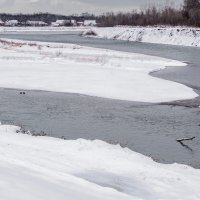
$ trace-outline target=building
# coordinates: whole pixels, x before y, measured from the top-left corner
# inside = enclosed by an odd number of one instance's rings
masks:
[[[53,22],[51,24],[52,27],[59,27],[61,25],[57,24],[59,23]]]
[[[71,20],[57,20],[56,22],[52,22],[51,25],[52,26],[56,27],[61,26],[71,26]]]
[[[71,20],[71,25],[73,26],[77,26],[77,21],[75,20]]]
[[[97,26],[97,24],[96,20],[84,20],[84,24],[83,22],[84,26]]]
[[[26,24],[28,26],[47,26],[48,24],[42,21],[27,21]]]
[[[5,22],[4,25],[7,26],[18,26],[19,24],[18,20],[9,20]]]
[[[78,21],[77,24],[77,26],[84,26],[84,22],[82,21]]]
[[[0,26],[3,26],[4,24],[4,23],[0,18]]]

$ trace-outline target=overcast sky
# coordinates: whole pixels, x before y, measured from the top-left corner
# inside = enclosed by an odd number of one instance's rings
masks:
[[[45,12],[58,13],[67,15],[72,14],[79,14],[85,12],[93,13],[96,14],[100,14],[104,12],[111,11],[130,11],[134,9],[143,9],[149,5],[155,4],[159,6],[166,4],[167,1],[169,5],[169,2],[174,1],[172,0],[0,0],[0,12],[19,13]],[[175,3],[173,4],[180,5],[182,2],[182,0],[174,0]]]

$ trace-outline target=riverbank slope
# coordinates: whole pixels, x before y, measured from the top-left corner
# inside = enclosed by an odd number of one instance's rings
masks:
[[[83,35],[93,37],[104,38],[109,39],[122,40],[139,42],[154,43],[165,44],[174,45],[191,46],[196,47],[200,47],[200,28],[182,27],[161,27],[163,26],[157,27],[129,27],[124,26],[120,27],[117,27],[93,28],[84,32]]]
[[[155,162],[151,159],[127,149],[119,146],[110,145],[101,141],[78,140],[70,141],[47,137],[35,137],[20,133],[20,127],[5,125],[0,125],[0,190],[1,188],[0,199],[6,200],[15,199],[27,200],[42,200],[47,199],[52,200],[56,199],[63,200],[67,199],[74,200],[101,200],[99,199],[112,200],[120,199],[123,200],[144,200],[148,199],[157,200],[161,199],[166,200],[170,199],[197,200],[200,198],[199,186],[200,182],[200,170],[186,166],[177,164],[169,165],[160,164]]]

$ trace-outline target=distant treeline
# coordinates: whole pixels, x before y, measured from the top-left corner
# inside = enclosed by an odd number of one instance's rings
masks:
[[[156,7],[152,7],[140,12],[122,13],[115,14],[113,13],[108,13],[99,17],[98,21],[101,27],[102,26],[106,26],[127,25],[139,26],[158,25],[170,25],[175,26],[180,25],[193,26],[200,27],[200,0],[184,0],[184,3],[182,7],[183,8],[177,9],[167,6],[162,9],[157,9]]]
[[[57,20],[68,20],[73,19],[77,21],[83,21],[88,19],[97,20],[99,26],[109,26],[124,25],[137,26],[160,25],[170,25],[175,26],[180,25],[193,26],[200,27],[200,0],[184,0],[183,6],[179,10],[172,7],[168,6],[162,9],[159,9],[155,7],[151,7],[143,11],[138,12],[134,11],[130,13],[123,13],[121,12],[116,14],[114,13],[107,13],[100,16],[91,15],[86,13],[81,16],[77,16],[73,15],[69,16],[59,15],[46,13],[26,14],[14,14],[16,15],[8,14],[0,14],[0,19],[4,21],[11,20],[17,20],[20,22],[25,22],[29,20],[32,21],[42,21],[48,24]]]
[[[51,24],[51,22],[55,22],[57,20],[69,20],[73,19],[78,21],[82,21],[88,19],[96,19],[96,17],[94,15],[86,14],[82,16],[78,16],[70,15],[71,16],[60,15],[47,13],[43,13],[27,14],[12,14],[0,13],[0,19],[5,22],[5,21],[12,20],[17,20],[22,23],[28,21],[42,21],[48,24]]]

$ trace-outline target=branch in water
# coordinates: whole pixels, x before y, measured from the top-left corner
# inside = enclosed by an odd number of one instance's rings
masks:
[[[195,137],[190,137],[192,138],[187,138],[177,139],[177,142],[190,141],[195,139]]]

